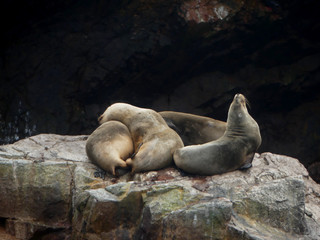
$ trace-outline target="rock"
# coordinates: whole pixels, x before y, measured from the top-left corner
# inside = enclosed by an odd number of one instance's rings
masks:
[[[235,209],[239,214],[250,218],[259,222],[270,222],[271,227],[280,228],[287,232],[291,232],[299,234],[305,234],[308,230],[306,226],[305,213],[304,193],[303,180],[299,177],[288,177],[286,178],[265,183],[258,186],[253,186],[247,193],[247,194],[239,199],[235,199]]]
[[[0,201],[0,217],[8,219],[9,232],[13,233],[21,239],[28,239],[37,232],[48,229],[55,230],[67,229],[71,227],[70,216],[73,202],[73,198],[76,194],[76,186],[79,190],[84,184],[88,187],[88,182],[78,170],[82,168],[81,163],[89,162],[84,152],[85,136],[69,137],[61,136],[60,135],[38,135],[34,137],[19,141],[14,144],[0,147],[0,190],[1,194]],[[85,175],[89,172],[87,167]]]
[[[221,198],[217,199],[213,199],[209,201],[202,202],[174,211],[170,213],[163,219],[162,226],[162,239],[209,239],[213,237],[217,239],[222,239],[229,235],[226,227],[231,219],[232,213],[232,203],[229,199]]]
[[[216,176],[195,176],[187,175],[174,167],[161,170],[132,175],[124,171],[118,178],[104,172],[88,160],[85,154],[85,144],[86,136],[63,136],[51,134],[42,134],[22,140],[10,145],[0,146],[0,223],[5,222],[7,232],[21,239],[167,239],[298,239],[320,239],[320,186],[311,179],[303,165],[295,158],[269,153],[256,154],[253,163],[253,167],[244,171],[236,171]]]

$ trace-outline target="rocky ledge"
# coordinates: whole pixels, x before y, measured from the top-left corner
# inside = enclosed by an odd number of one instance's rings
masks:
[[[236,171],[220,175],[205,177],[187,175],[174,167],[161,170],[137,174],[123,173],[118,177],[112,177],[88,161],[85,152],[85,141],[88,136],[66,136],[47,134],[42,134],[13,143],[15,144],[0,146],[0,224],[5,225],[6,231],[19,239],[198,239],[320,239],[320,186],[313,181],[304,167],[297,159],[270,153],[256,154],[253,163],[253,167],[245,171]]]

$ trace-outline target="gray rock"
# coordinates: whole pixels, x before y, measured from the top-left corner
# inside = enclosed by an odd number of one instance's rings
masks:
[[[63,136],[48,134],[43,134],[0,147],[0,218],[5,219],[7,232],[22,240],[37,237],[49,238],[54,234],[62,239],[247,239],[253,240],[264,239],[320,239],[320,186],[310,178],[307,171],[297,159],[270,153],[256,154],[253,163],[253,167],[247,170],[206,177],[186,175],[174,167],[161,170],[132,175],[123,171],[118,178],[104,172],[88,160],[84,151],[86,136]]]

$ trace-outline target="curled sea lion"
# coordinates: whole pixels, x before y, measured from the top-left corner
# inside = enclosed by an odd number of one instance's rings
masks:
[[[212,141],[216,140],[221,137],[224,133],[226,129],[226,122],[221,121],[217,120],[207,117],[186,113],[170,111],[164,111],[159,113],[164,119],[168,125],[170,127],[176,131],[182,139],[185,146],[199,144],[203,144]]]
[[[161,116],[156,112],[154,110],[136,107],[129,104],[121,103],[115,103],[107,108],[105,112],[99,117],[99,122],[102,123],[112,120],[116,120],[121,122],[127,126],[131,134],[134,143],[135,151],[135,156],[131,159],[127,159],[126,163],[130,166],[132,166],[132,172],[138,172],[156,170],[169,166],[173,163],[172,158],[174,151],[179,148],[183,147],[183,142],[177,133],[169,127]]]
[[[120,167],[124,168],[127,167],[125,160],[133,154],[134,148],[132,139],[130,133],[128,129],[123,123],[116,121],[109,121],[101,125],[91,134],[87,140],[86,145],[86,152],[89,159],[100,167],[106,171],[115,175],[115,171],[116,167]]]
[[[241,168],[246,168],[250,167],[256,150],[261,145],[261,139],[259,127],[255,120],[248,113],[246,106],[246,98],[241,94],[236,94],[229,108],[227,122],[227,127],[223,136],[217,140],[205,144],[188,146],[175,151],[174,156],[174,161],[177,166],[186,172],[201,175],[210,175],[219,174],[235,170]]]

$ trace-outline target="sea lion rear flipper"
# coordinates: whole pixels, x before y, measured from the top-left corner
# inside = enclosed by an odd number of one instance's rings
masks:
[[[132,158],[128,158],[126,161],[127,166],[133,167],[132,166],[133,163]]]
[[[140,149],[143,144],[143,142],[141,142],[138,146],[136,150],[132,155],[130,158],[131,160],[129,162],[131,161],[132,163],[132,160],[136,155]]]
[[[115,170],[115,166],[112,166],[111,168],[111,172],[114,177],[116,174]]]

